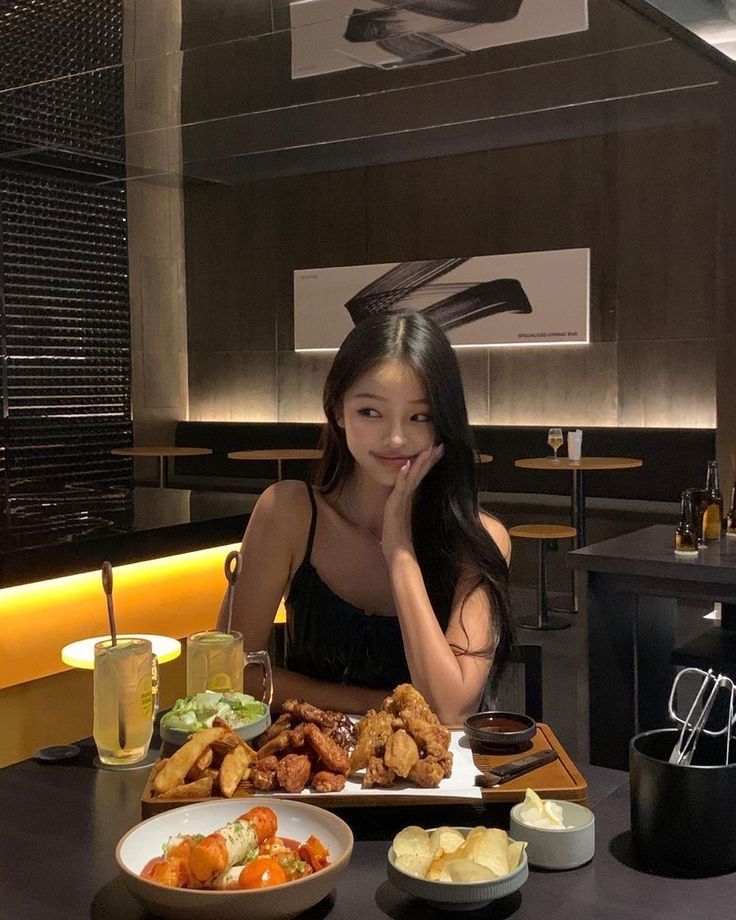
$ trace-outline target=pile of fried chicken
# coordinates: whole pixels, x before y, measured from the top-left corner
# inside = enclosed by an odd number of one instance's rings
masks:
[[[270,791],[278,789],[296,793],[309,786],[317,792],[338,792],[344,787],[349,771],[349,753],[355,743],[355,729],[350,719],[343,713],[321,710],[302,700],[291,699],[284,702],[281,715],[257,741],[257,759],[251,771],[251,781],[257,790]]]
[[[392,786],[393,782],[407,780],[425,788],[435,787],[452,772],[452,754],[449,750],[450,732],[442,726],[422,695],[411,684],[401,684],[382,703],[380,710],[371,710],[355,724],[343,713],[318,709],[305,701],[293,699],[284,702],[282,714],[256,742],[257,759],[251,770],[250,780],[256,789],[264,791],[284,790],[297,793],[308,787],[317,792],[338,792],[343,788],[349,775],[364,770],[363,788]]]
[[[453,756],[449,749],[451,732],[442,726],[422,695],[411,684],[401,684],[383,702],[379,711],[371,710],[355,725],[358,739],[350,758],[349,767],[351,774],[364,769],[363,788],[391,786],[397,779],[407,779],[424,788],[437,787],[441,780],[451,775]]]

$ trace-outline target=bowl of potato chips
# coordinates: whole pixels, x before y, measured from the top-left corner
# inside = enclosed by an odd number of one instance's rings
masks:
[[[519,889],[529,876],[525,842],[511,840],[503,829],[495,828],[441,827],[427,830],[410,825],[397,834],[388,853],[387,871],[389,879],[397,888],[442,910],[458,911],[478,909]]]

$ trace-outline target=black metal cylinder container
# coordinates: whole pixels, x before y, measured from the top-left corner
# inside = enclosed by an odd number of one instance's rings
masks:
[[[736,869],[736,739],[732,739],[729,765],[725,764],[726,736],[714,738],[701,734],[691,766],[669,764],[669,758],[679,735],[679,729],[661,729],[640,734],[631,739],[629,750],[632,843],[635,856],[649,868],[669,874],[702,877],[723,874]]]

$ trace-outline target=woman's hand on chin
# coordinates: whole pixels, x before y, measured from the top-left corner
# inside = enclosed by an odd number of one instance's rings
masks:
[[[409,460],[399,471],[395,485],[387,500],[384,511],[381,543],[385,559],[390,560],[400,551],[404,550],[413,553],[413,543],[411,525],[412,508],[414,496],[420,483],[444,454],[444,446],[440,444],[421,451],[412,464]]]

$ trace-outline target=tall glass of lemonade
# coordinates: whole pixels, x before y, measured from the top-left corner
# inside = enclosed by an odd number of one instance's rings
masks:
[[[221,692],[243,692],[243,669],[244,663],[242,634],[236,631],[230,632],[215,630],[206,630],[189,635],[187,642],[187,696],[210,690]]]
[[[149,640],[138,638],[124,638],[113,645],[110,639],[95,644],[94,675],[94,720],[93,735],[101,762],[110,765],[127,765],[142,760],[147,754],[152,735],[158,679],[157,663]]]

